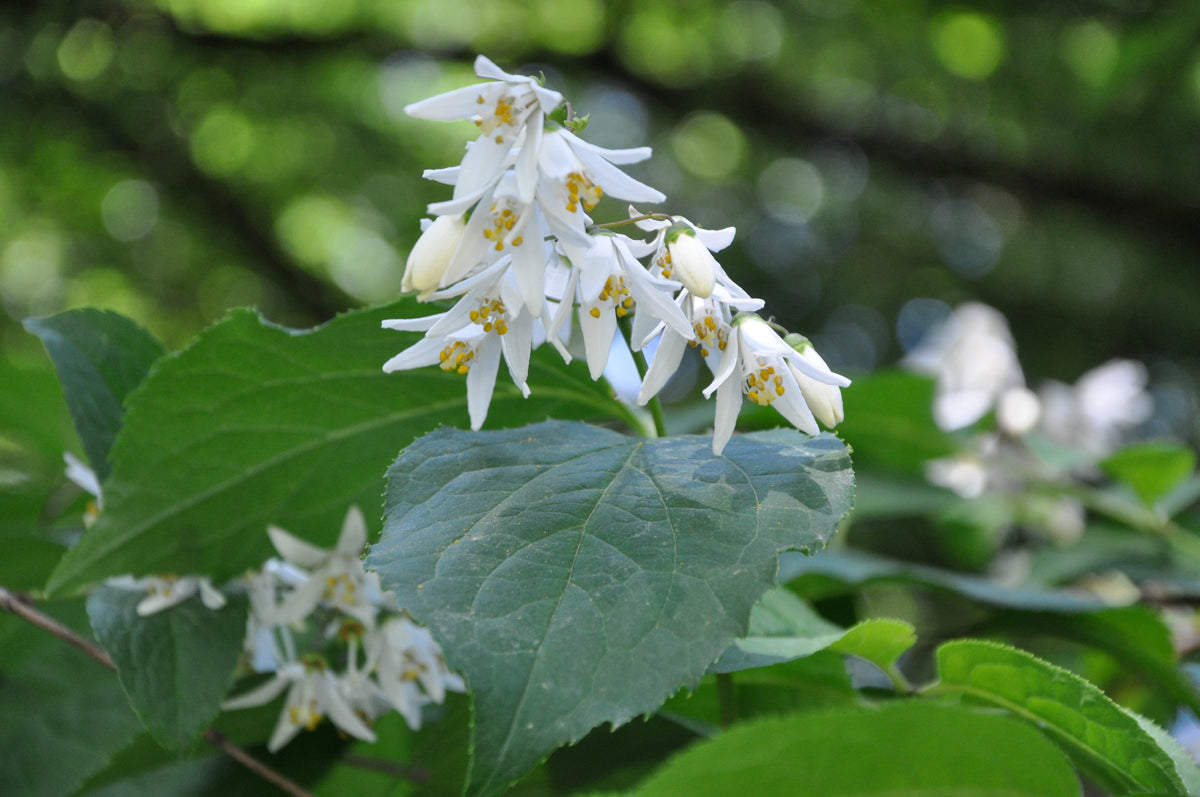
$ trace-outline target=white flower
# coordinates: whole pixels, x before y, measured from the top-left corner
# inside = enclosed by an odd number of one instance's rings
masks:
[[[496,81],[461,88],[406,106],[406,112],[415,117],[439,121],[472,120],[482,133],[468,149],[455,183],[455,199],[478,198],[506,167],[510,152],[525,133],[525,145],[530,163],[518,169],[526,180],[531,180],[538,147],[536,141],[527,140],[540,137],[545,115],[563,103],[560,93],[545,88],[534,78],[506,73],[485,57],[479,55],[475,62],[476,75]],[[531,184],[526,191],[533,192]]]
[[[792,362],[788,361],[787,365],[798,385],[806,403],[813,414],[822,424],[829,428],[833,428],[844,419],[844,408],[840,389],[837,385],[816,379],[799,370]],[[793,333],[785,337],[785,341],[797,351],[801,358],[807,361],[822,372],[830,372],[829,367],[807,338]]]
[[[146,577],[135,579],[129,576],[123,576],[107,579],[106,585],[131,590],[144,590],[148,596],[138,603],[137,612],[139,616],[147,616],[180,604],[198,593],[204,605],[209,609],[216,610],[222,608],[226,601],[224,595],[212,585],[208,577],[163,575]]]
[[[372,742],[376,737],[367,724],[353,709],[339,687],[337,678],[316,658],[303,663],[294,661],[284,664],[270,680],[247,693],[224,702],[223,708],[230,710],[246,708],[266,704],[287,689],[285,704],[268,744],[268,751],[276,752],[290,741],[302,729],[314,730],[326,716],[341,730],[357,738]]]
[[[465,692],[465,684],[459,676],[449,671],[443,659],[441,650],[428,629],[401,616],[387,621],[371,641],[373,647],[370,658],[374,659],[379,684],[390,703],[404,718],[414,731],[421,726],[421,707],[429,702],[442,703],[447,691]]]
[[[416,319],[391,319],[381,322],[384,328],[406,331],[426,331],[425,338],[389,360],[382,366],[385,373],[437,364],[444,370],[466,376],[469,413],[473,430],[480,428],[486,417],[494,389],[500,358],[502,353],[514,382],[526,397],[530,391],[526,383],[537,318],[522,304],[516,277],[508,267],[508,260],[502,260],[475,276],[460,283],[454,290],[467,292],[449,312]]]
[[[657,203],[665,200],[665,194],[628,176],[613,164],[637,163],[649,157],[652,151],[647,147],[619,150],[606,149],[592,145],[562,128],[543,135],[538,159],[538,202],[547,220],[550,232],[569,245],[586,247],[588,243],[586,227],[589,222],[587,215],[604,194],[625,200]]]
[[[1066,444],[1076,446],[1096,456],[1105,456],[1117,448],[1126,432],[1149,418],[1153,410],[1153,399],[1145,392],[1147,373],[1145,366],[1137,361],[1116,359],[1084,373],[1073,386],[1050,381],[1038,390],[1043,409],[1040,430],[1051,438]]]
[[[661,323],[684,336],[691,337],[691,325],[671,296],[680,284],[652,277],[630,252],[628,239],[619,235],[600,234],[591,237],[589,248],[572,266],[565,291],[565,300],[561,302],[548,334],[552,339],[557,337],[572,308],[570,297],[577,296],[579,303],[578,319],[583,336],[590,375],[597,380],[605,368],[619,319],[626,316],[636,308],[639,315],[647,318],[653,327]],[[633,348],[640,348],[642,341],[634,341]]]
[[[385,601],[379,585],[377,573],[364,571],[361,557],[367,541],[367,533],[363,516],[357,507],[351,507],[347,514],[338,540],[333,550],[318,548],[277,527],[268,526],[268,533],[274,546],[287,563],[309,571],[308,577],[283,599],[276,609],[279,622],[298,622],[309,615],[321,603],[334,607],[369,627],[373,626],[378,609]]]
[[[94,497],[95,501],[89,503],[85,510],[83,520],[86,527],[90,527],[99,515],[103,505],[103,500],[101,488],[97,475],[91,468],[71,453],[65,451],[62,456],[66,465],[65,475],[67,479]]]
[[[841,387],[849,386],[849,380],[805,358],[785,343],[773,329],[756,316],[742,316],[732,326],[729,339],[713,382],[703,391],[706,398],[717,392],[717,403],[713,445],[714,453],[720,454],[732,434],[743,395],[761,406],[772,406],[792,424],[806,433],[816,435],[819,430],[794,375],[797,372],[819,383]]]
[[[951,431],[969,426],[984,416],[1008,388],[1024,386],[1024,379],[1007,321],[1000,312],[983,304],[971,302],[959,306],[944,324],[931,332],[904,361],[914,370],[934,376],[938,382],[933,411],[935,421],[942,430]]]
[[[439,285],[463,236],[466,225],[461,215],[448,215],[439,217],[427,226],[412,248],[406,263],[401,285],[403,291],[418,291],[422,300],[426,299]]]

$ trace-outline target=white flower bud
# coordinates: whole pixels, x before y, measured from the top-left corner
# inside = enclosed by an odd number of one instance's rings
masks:
[[[437,288],[459,244],[465,229],[463,216],[440,216],[430,224],[415,243],[408,257],[401,285],[403,291],[419,291],[422,298]]]
[[[690,232],[682,231],[667,247],[672,269],[672,276],[684,285],[694,297],[704,299],[711,295],[715,284],[717,265],[709,250]]]
[[[805,373],[789,362],[788,366],[800,389],[803,397],[813,415],[827,428],[833,428],[844,419],[843,401],[840,389],[837,385],[822,382]],[[797,335],[789,335],[785,340],[793,347],[801,358],[822,371],[832,373],[826,363],[807,339]]]

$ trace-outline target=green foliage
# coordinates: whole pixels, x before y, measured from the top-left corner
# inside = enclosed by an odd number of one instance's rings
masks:
[[[155,739],[172,753],[186,754],[220,711],[220,705],[232,680],[234,669],[241,655],[245,635],[247,608],[244,595],[230,596],[222,610],[210,610],[196,597],[144,618],[137,614],[137,604],[146,597],[144,591],[102,586],[90,595],[87,602],[89,618],[98,640],[112,658],[132,707]]]
[[[1192,449],[1177,444],[1149,443],[1125,448],[1104,460],[1100,465],[1109,476],[1131,487],[1147,506],[1153,506],[1191,475],[1196,465],[1196,454]]]
[[[113,675],[78,651],[66,648],[62,642],[14,617],[0,616],[0,794],[28,797],[57,797],[69,794],[100,769],[136,736],[141,727]],[[48,607],[55,617],[78,631],[86,630],[83,602],[67,602]]]
[[[1039,724],[1087,775],[1113,793],[1141,792],[1181,794],[1184,786],[1171,758],[1142,727],[1145,721],[1107,698],[1098,688],[1076,675],[1025,652],[1000,644],[970,640],[959,640],[942,644],[937,653],[939,692],[957,694],[1004,709],[1028,721]]]
[[[818,797],[924,795],[950,797],[960,794],[1061,797],[1081,794],[1080,784],[1064,756],[1034,728],[1006,717],[958,706],[904,701],[876,707],[845,708],[759,721],[735,728],[674,758],[634,793],[639,797],[696,794],[735,797],[748,794],[774,795],[803,794]]]
[[[114,472],[105,485],[105,512],[61,562],[46,588],[54,592],[70,591],[107,576],[129,573],[204,573],[222,581],[261,564],[271,552],[265,529],[270,522],[329,546],[348,506],[358,504],[370,515],[380,496],[379,476],[401,447],[443,422],[466,423],[466,400],[461,377],[434,368],[387,376],[380,363],[415,339],[415,335],[380,331],[381,319],[414,314],[414,303],[407,301],[379,308],[348,313],[315,330],[300,332],[269,325],[252,312],[240,311],[206,331],[187,349],[163,361],[129,401],[125,427],[112,453]],[[535,358],[528,382],[542,400],[527,403],[513,386],[498,385],[490,416],[499,424],[518,425],[551,412],[562,417],[627,419],[629,413],[574,368],[563,367],[556,356]]]
[[[464,673],[476,702],[471,793],[496,794],[556,747],[578,739],[602,721],[618,725],[658,707],[680,684],[695,685],[709,665],[746,627],[752,605],[773,580],[778,553],[785,548],[819,550],[851,503],[847,450],[833,437],[806,439],[792,431],[737,436],[717,458],[708,438],[633,439],[581,424],[551,422],[523,429],[472,434],[444,428],[409,445],[389,470],[385,532],[367,560],[387,588],[443,641],[449,663]]]
[[[76,428],[92,468],[101,482],[106,478],[110,470],[109,452],[120,428],[124,412],[123,403],[130,392],[142,382],[151,366],[164,352],[162,345],[133,321],[116,313],[87,308],[67,311],[51,317],[25,320],[25,328],[41,339],[55,366]]]

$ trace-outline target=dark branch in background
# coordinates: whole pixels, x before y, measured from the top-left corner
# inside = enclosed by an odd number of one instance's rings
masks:
[[[308,272],[295,263],[270,232],[271,222],[256,215],[230,186],[206,176],[195,167],[188,152],[176,138],[160,135],[150,147],[128,133],[126,125],[104,102],[91,100],[49,83],[24,78],[12,88],[28,103],[70,114],[79,120],[79,126],[91,136],[97,151],[115,150],[126,154],[143,169],[146,177],[159,184],[183,212],[201,217],[193,228],[210,233],[223,230],[223,243],[233,250],[242,252],[245,265],[270,281],[291,299],[297,310],[316,322],[322,322],[357,303],[331,283]]]
[[[819,119],[798,103],[781,103],[767,93],[762,80],[746,79],[745,75],[708,82],[702,89],[667,89],[632,72],[608,49],[570,64],[562,63],[564,70],[584,66],[591,71],[615,78],[650,101],[654,108],[679,117],[700,108],[710,108],[743,125],[753,119],[753,127],[776,141],[842,139],[855,143],[870,159],[893,166],[896,170],[931,178],[968,178],[995,185],[1038,202],[1068,202],[1082,206],[1110,221],[1124,225],[1135,225],[1153,237],[1169,236],[1200,254],[1200,209],[1158,189],[1101,180],[1047,164],[1015,165],[981,157],[959,146],[938,146],[884,133],[864,133],[846,129]]]
[[[116,667],[107,653],[101,648],[51,617],[34,608],[32,600],[0,586],[0,611],[7,611],[80,650],[110,670],[116,673]],[[205,741],[230,756],[262,778],[294,797],[314,797],[309,792],[254,757],[216,730],[211,728],[204,732]]]

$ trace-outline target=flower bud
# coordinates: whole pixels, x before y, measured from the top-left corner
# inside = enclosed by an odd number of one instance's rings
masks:
[[[672,276],[684,285],[692,295],[698,298],[706,298],[711,295],[715,284],[717,265],[709,250],[700,242],[690,230],[684,230],[668,243],[667,249],[672,267]]]
[[[465,229],[463,216],[440,216],[429,225],[415,243],[408,257],[401,285],[403,291],[419,291],[422,299],[437,288],[459,244]]]
[[[827,428],[833,428],[844,419],[843,402],[840,387],[822,382],[804,373],[789,361],[788,366],[800,389],[805,401],[813,415]],[[802,359],[822,371],[832,373],[823,359],[816,351],[809,340],[793,332],[784,339],[799,355]]]

